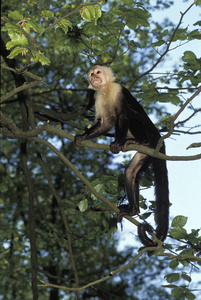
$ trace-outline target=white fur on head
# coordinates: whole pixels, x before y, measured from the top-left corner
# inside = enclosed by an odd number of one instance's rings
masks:
[[[88,74],[89,86],[88,88],[98,90],[96,89],[100,89],[103,86],[107,85],[108,83],[113,82],[115,81],[115,77],[113,71],[112,72],[111,68],[104,66],[96,65],[91,69],[90,70]],[[90,79],[90,74],[94,71],[96,71],[96,69],[101,69],[103,71],[104,75],[104,77],[102,74],[101,77],[103,76],[104,78],[104,83],[99,85],[96,87],[93,86]]]

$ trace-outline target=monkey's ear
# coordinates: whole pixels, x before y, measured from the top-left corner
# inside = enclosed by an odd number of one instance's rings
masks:
[[[87,92],[86,99],[86,103],[88,103],[86,107],[86,110],[88,110],[92,108],[94,106],[95,100],[94,93],[95,95],[95,90],[89,89]]]

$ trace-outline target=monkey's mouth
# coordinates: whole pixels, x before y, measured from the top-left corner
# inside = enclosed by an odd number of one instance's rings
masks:
[[[91,79],[91,83],[96,85],[97,84],[103,83],[102,82],[102,81],[100,77],[95,77]]]

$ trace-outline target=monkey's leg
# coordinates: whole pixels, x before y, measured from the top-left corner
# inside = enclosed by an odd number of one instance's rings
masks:
[[[138,181],[140,176],[140,170],[147,159],[148,155],[137,152],[135,156],[132,159],[126,169],[125,174],[125,182],[127,195],[129,203],[129,205],[123,205],[119,206],[120,212],[118,216],[118,218],[126,215],[134,216],[133,215],[139,214],[139,186]]]

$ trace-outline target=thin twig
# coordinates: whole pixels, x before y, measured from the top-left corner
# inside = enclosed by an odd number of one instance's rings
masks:
[[[192,7],[197,1],[198,0],[195,0],[186,10],[184,13],[180,12],[181,14],[181,16],[179,22],[172,35],[169,42],[167,44],[166,50],[164,51],[158,59],[153,65],[151,68],[150,68],[145,72],[137,77],[129,87],[130,90],[134,84],[140,79],[148,74],[160,63],[164,56],[168,53],[171,43],[172,43],[176,33],[180,26],[182,22],[183,18],[185,15]]]

